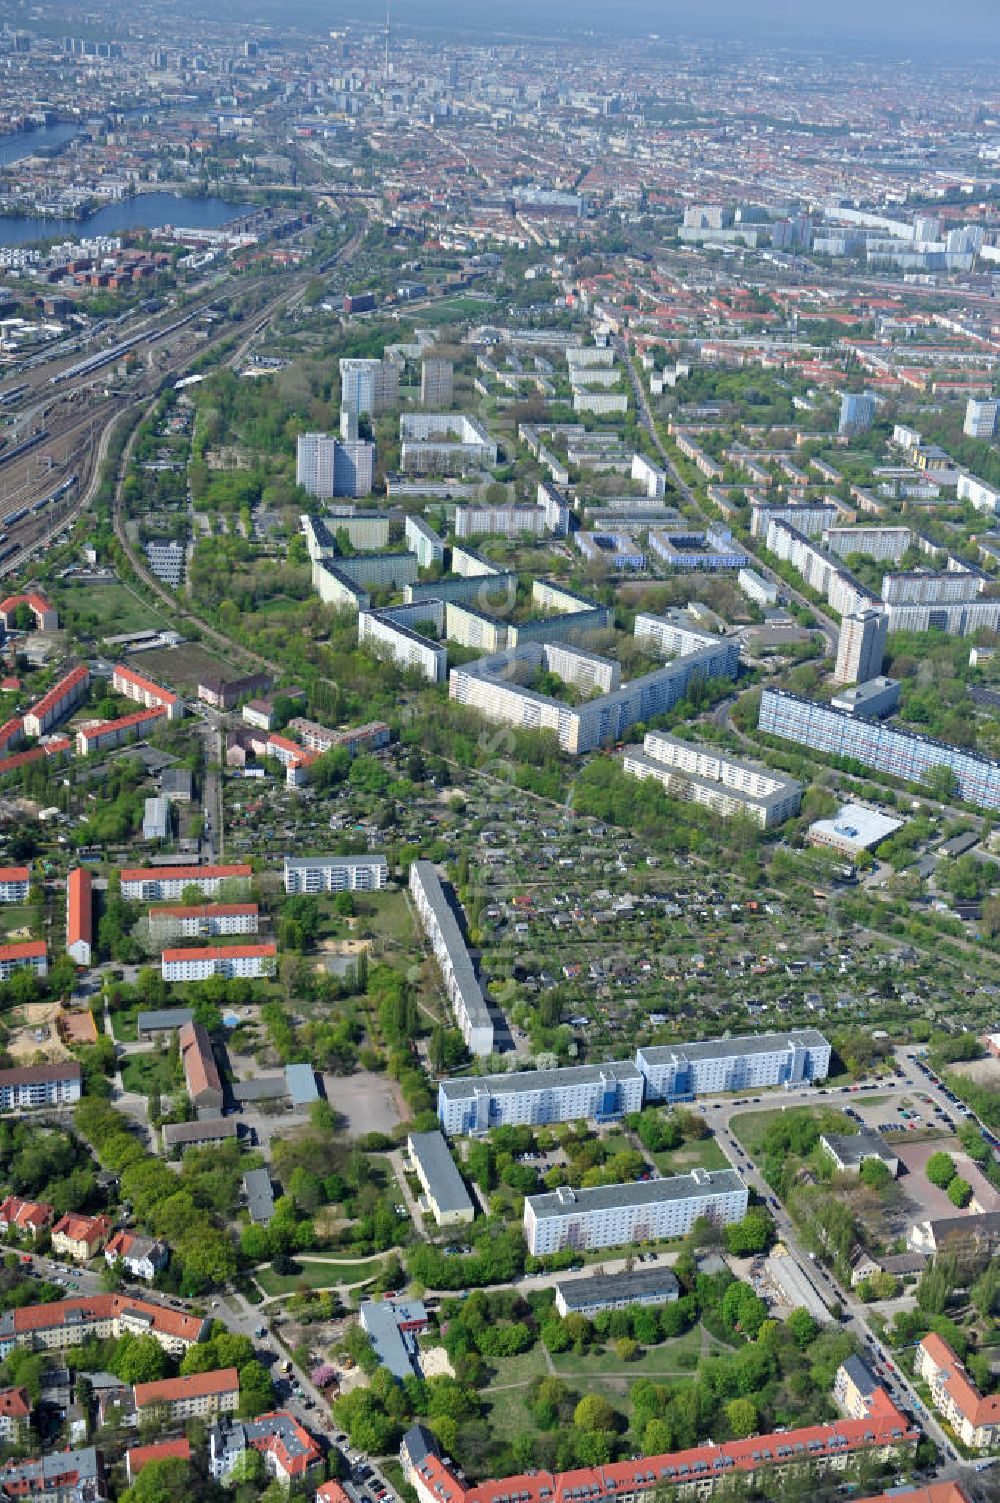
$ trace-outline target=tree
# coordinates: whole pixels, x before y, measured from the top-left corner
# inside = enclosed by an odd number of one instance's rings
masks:
[[[188,1463],[175,1457],[151,1462],[144,1466],[133,1484],[122,1494],[122,1503],[175,1503],[175,1499],[187,1497],[190,1492],[190,1475]]]
[[[239,1412],[242,1418],[252,1418],[273,1408],[275,1397],[274,1385],[266,1368],[257,1360],[252,1360],[244,1365],[239,1372],[240,1396]]]
[[[971,1183],[959,1176],[955,1176],[947,1187],[947,1194],[949,1199],[957,1208],[961,1209],[968,1205],[973,1193]]]
[[[772,1241],[774,1234],[774,1223],[766,1209],[760,1205],[749,1208],[743,1220],[725,1227],[723,1239],[726,1251],[735,1256],[751,1256],[765,1251]]]
[[[818,1326],[812,1315],[805,1308],[797,1308],[792,1311],[788,1317],[786,1323],[800,1349],[808,1347],[816,1337],[818,1333]]]
[[[610,1432],[617,1428],[617,1414],[609,1401],[599,1394],[587,1394],[577,1403],[573,1416],[574,1423],[579,1430],[594,1432]]]
[[[639,1353],[639,1343],[634,1337],[620,1337],[614,1343],[615,1354],[619,1361],[625,1363],[633,1361]]]
[[[758,1415],[756,1405],[749,1397],[737,1397],[727,1402],[725,1406],[726,1417],[734,1437],[741,1438],[753,1435],[757,1431]]]
[[[892,1176],[888,1167],[880,1158],[872,1157],[863,1160],[859,1172],[859,1179],[869,1188],[876,1190],[882,1190],[891,1182]]]
[[[925,1172],[929,1181],[938,1188],[946,1189],[956,1175],[955,1165],[951,1156],[946,1153],[939,1151],[930,1155],[925,1166]]]
[[[943,764],[939,764],[928,768],[923,780],[923,784],[929,796],[937,801],[947,803],[953,800],[957,792],[957,779],[953,769]]]
[[[126,1334],[118,1339],[110,1366],[115,1375],[124,1383],[135,1384],[159,1380],[167,1375],[167,1360],[165,1352],[153,1336]]]

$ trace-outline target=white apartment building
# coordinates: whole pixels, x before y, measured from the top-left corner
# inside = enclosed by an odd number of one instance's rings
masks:
[[[422,360],[421,371],[420,401],[422,406],[432,408],[447,407],[453,401],[454,370],[452,362],[444,358],[429,355]]]
[[[456,1022],[471,1053],[482,1057],[493,1052],[494,1029],[488,1006],[457,921],[446,899],[438,874],[430,861],[419,860],[411,863],[409,884],[411,895],[432,950],[440,968],[446,992],[455,1014]]]
[[[984,400],[969,398],[962,431],[968,436],[979,439],[990,440],[995,436],[997,430],[998,414],[1000,414],[1000,402],[994,399]]]
[[[633,456],[630,475],[632,480],[641,482],[645,488],[647,498],[659,500],[665,496],[666,486],[666,473],[642,454],[636,452]]]
[[[73,669],[65,675],[30,708],[23,718],[23,728],[25,736],[37,738],[41,736],[69,714],[85,698],[90,682],[89,670],[84,664]]]
[[[76,735],[77,755],[84,756],[111,749],[143,737],[168,718],[167,709],[158,705],[147,709],[142,709],[110,721],[104,721],[81,726]]]
[[[983,592],[987,579],[981,570],[956,566],[943,571],[898,572],[884,574],[881,587],[881,597],[887,606],[910,604],[932,605],[963,604]]]
[[[445,635],[447,639],[460,645],[475,648],[485,653],[490,653],[503,650],[508,644],[508,628],[506,623],[459,602],[446,601],[444,605],[445,611]]]
[[[937,604],[890,604],[886,607],[889,632],[910,631],[920,632],[935,630],[957,637],[969,636],[981,629],[994,631],[1000,628],[1000,600],[971,600]]]
[[[424,622],[436,617],[439,630],[443,622],[443,603],[438,600],[421,602],[419,606],[390,607],[374,611],[360,610],[358,617],[358,645],[369,644],[388,653],[394,663],[405,671],[415,671],[430,683],[444,682],[447,672],[447,651],[445,647],[415,630],[406,622],[416,615]]]
[[[995,514],[1000,506],[1000,494],[992,487],[967,472],[962,472],[959,476],[957,488],[957,497],[959,501],[968,500],[977,511]]]
[[[829,527],[824,530],[822,537],[823,546],[838,557],[844,558],[853,553],[864,554],[877,560],[899,562],[913,542],[913,534],[909,528],[900,526],[879,527],[858,525]]]
[[[277,946],[272,943],[237,944],[193,949],[166,949],[161,954],[161,975],[165,982],[187,982],[204,980],[214,976],[221,976],[229,979],[239,977],[253,979],[274,975],[277,965]]]
[[[697,1220],[704,1218],[723,1226],[741,1221],[746,1215],[749,1191],[735,1169],[715,1171],[696,1169],[689,1174],[638,1183],[573,1190],[568,1186],[547,1194],[526,1197],[523,1226],[529,1254],[542,1257],[568,1248],[583,1251],[622,1246],[634,1247],[650,1241],[685,1236]]]
[[[636,641],[665,659],[681,656],[719,645],[720,639],[715,635],[696,627],[683,611],[678,610],[664,615],[637,613],[634,623],[634,636]],[[733,640],[730,649],[737,667],[740,646]]]
[[[755,1035],[707,1041],[640,1047],[635,1062],[645,1079],[648,1098],[682,1100],[703,1096],[775,1086],[798,1086],[827,1078],[832,1046],[816,1029],[802,1029],[784,1033]]]
[[[166,901],[182,898],[185,888],[197,886],[203,896],[212,896],[218,892],[223,882],[235,883],[242,891],[248,887],[252,876],[250,864],[238,863],[227,865],[184,866],[165,865],[161,867],[122,869],[120,873],[121,896],[129,901]]]
[[[166,712],[169,720],[174,721],[184,717],[184,705],[178,695],[148,679],[126,665],[119,664],[113,669],[112,686],[115,691],[147,708],[162,707]]]
[[[686,742],[659,732],[650,732],[645,735],[642,753],[629,749],[624,753],[623,766],[627,773],[641,779],[652,778],[660,782],[670,796],[702,804],[727,817],[741,815],[751,818],[763,828],[771,828],[794,816],[800,808],[802,788],[796,780],[771,773],[761,767],[722,755],[712,747]]]
[[[389,359],[341,358],[339,364],[341,387],[341,407],[359,416],[375,416],[396,410],[399,404],[399,366]]]
[[[544,508],[530,504],[488,505],[468,504],[455,506],[454,530],[457,537],[466,538],[481,534],[510,537],[517,537],[524,533],[539,537],[544,535],[547,529],[547,516]]]
[[[849,613],[843,617],[839,631],[837,656],[834,672],[834,682],[839,685],[862,683],[880,676],[884,658],[890,621],[887,613],[879,608]]]
[[[404,538],[407,549],[416,555],[419,568],[429,568],[444,561],[444,544],[441,538],[421,516],[407,515],[404,522]]]
[[[466,472],[472,469],[493,469],[497,462],[497,446],[479,421],[462,414],[405,413],[400,419],[401,445],[401,466],[404,473],[445,474]]]
[[[540,1125],[557,1122],[584,1120],[602,1122],[615,1120],[642,1107],[645,1078],[634,1062],[612,1061],[608,1063],[447,1079],[439,1082],[437,1110],[442,1129],[449,1135],[478,1134],[498,1125]]]
[[[155,942],[166,943],[172,939],[208,937],[237,934],[256,934],[258,930],[258,904],[243,903],[208,905],[169,905],[150,908],[148,917],[150,936]]]
[[[302,858],[284,857],[284,886],[286,893],[309,893],[351,891],[371,891],[384,889],[388,880],[388,867],[385,855],[316,855]]]
[[[8,982],[18,969],[25,968],[31,969],[40,977],[47,976],[47,949],[44,941],[19,941],[10,944],[0,945],[0,982]]]
[[[375,444],[357,438],[345,440],[330,434],[313,432],[300,435],[297,440],[296,482],[320,500],[335,497],[365,497],[371,494],[374,476]]]
[[[746,566],[738,571],[737,582],[745,595],[751,600],[762,607],[770,607],[776,605],[778,598],[778,589],[755,570]]]
[[[536,494],[537,503],[545,513],[546,526],[554,536],[564,536],[568,533],[570,508],[567,500],[553,485],[545,481],[539,481]]]
[[[0,867],[0,903],[24,903],[28,899],[30,883],[30,869],[25,866]]]

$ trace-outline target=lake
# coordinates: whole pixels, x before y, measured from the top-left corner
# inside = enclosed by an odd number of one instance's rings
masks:
[[[187,198],[164,192],[137,193],[133,198],[109,204],[84,219],[60,219],[32,216],[0,217],[0,245],[20,245],[43,239],[76,239],[101,235],[114,235],[127,230],[156,229],[168,224],[188,228],[216,228],[251,210],[251,205],[229,202],[215,196]]]

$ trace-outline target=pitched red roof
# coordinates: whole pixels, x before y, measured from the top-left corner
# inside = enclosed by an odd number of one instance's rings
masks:
[[[88,944],[92,943],[92,876],[88,868],[78,867],[70,871],[67,884],[67,946],[82,941]]]
[[[1000,1425],[1000,1395],[981,1395],[968,1376],[962,1363],[950,1345],[936,1333],[931,1332],[922,1339],[921,1346],[944,1376],[943,1387],[962,1415],[975,1427]]]
[[[239,1390],[239,1376],[236,1368],[231,1367],[163,1380],[153,1381],[133,1386],[136,1409],[146,1408],[179,1400],[227,1393]]]
[[[165,704],[173,704],[177,702],[177,695],[171,691],[138,673],[126,665],[119,664],[114,667],[114,675],[124,679],[135,686],[162,699]]]
[[[12,1312],[15,1335],[62,1326],[69,1321],[84,1320],[115,1320],[127,1313],[134,1313],[148,1319],[153,1330],[192,1343],[199,1341],[204,1324],[201,1318],[145,1300],[117,1294],[95,1294],[39,1305],[21,1307]]]
[[[214,960],[238,956],[246,958],[277,956],[277,945],[271,941],[247,944],[221,945],[193,948],[170,948],[162,951],[162,962],[167,963],[188,960]]]
[[[144,1446],[133,1447],[126,1452],[126,1461],[129,1477],[133,1479],[149,1462],[173,1459],[190,1460],[191,1451],[189,1441],[184,1437],[163,1441]]]
[[[29,1419],[31,1410],[29,1391],[25,1387],[12,1387],[0,1390],[0,1416],[10,1419]]]
[[[153,882],[168,879],[192,881],[207,877],[211,878],[248,877],[252,876],[252,867],[244,862],[227,865],[167,865],[150,868],[127,868],[120,871],[120,881],[125,882]]]

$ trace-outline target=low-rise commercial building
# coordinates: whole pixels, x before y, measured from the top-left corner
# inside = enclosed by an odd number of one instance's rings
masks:
[[[640,1269],[613,1275],[599,1274],[558,1280],[555,1285],[555,1306],[560,1316],[579,1314],[589,1319],[602,1312],[629,1308],[635,1305],[650,1307],[674,1302],[679,1298],[680,1286],[671,1269],[665,1267],[654,1269]]]
[[[866,1161],[872,1160],[882,1163],[893,1177],[897,1177],[899,1169],[899,1160],[882,1135],[874,1131],[862,1130],[855,1134],[822,1133],[819,1143],[832,1160],[837,1170],[843,1173],[858,1174]]]
[[[833,707],[848,714],[865,718],[880,719],[892,714],[898,708],[901,692],[900,681],[879,675],[862,682],[842,688],[829,701]]]
[[[286,893],[310,893],[348,891],[370,891],[384,889],[388,880],[388,865],[385,855],[350,856],[338,855],[318,855],[301,858],[284,857],[284,886]]]
[[[738,1173],[732,1169],[712,1171],[697,1168],[689,1174],[631,1184],[603,1186],[576,1190],[566,1187],[547,1194],[526,1197],[524,1208],[524,1231],[529,1254],[543,1257],[566,1248],[590,1250],[685,1236],[697,1220],[704,1218],[722,1226],[741,1221],[746,1215],[749,1191]]]
[[[441,971],[445,989],[454,1011],[456,1021],[470,1052],[482,1056],[492,1053],[494,1040],[494,1025],[479,979],[476,974],[456,918],[449,905],[436,870],[431,862],[419,859],[411,864],[409,882],[410,892],[425,932]]]
[[[415,1374],[419,1376],[417,1336],[427,1328],[428,1320],[426,1308],[420,1300],[405,1301],[389,1298],[380,1300],[363,1300],[359,1308],[359,1319],[361,1327],[367,1334],[380,1364],[401,1382]]]
[[[450,1226],[470,1222],[474,1219],[474,1206],[442,1134],[436,1131],[408,1134],[407,1151],[414,1171],[420,1183],[429,1208],[438,1226]]]
[[[586,1120],[598,1122],[614,1121],[642,1107],[645,1077],[637,1065],[627,1061],[601,1063],[549,1069],[447,1079],[439,1082],[437,1110],[443,1130],[450,1135],[481,1133],[499,1125],[541,1125],[556,1122]]]

